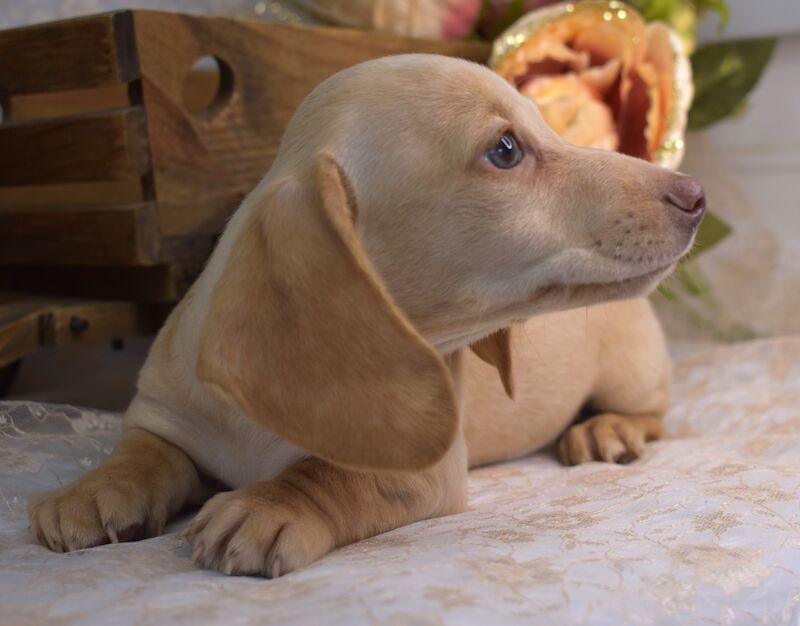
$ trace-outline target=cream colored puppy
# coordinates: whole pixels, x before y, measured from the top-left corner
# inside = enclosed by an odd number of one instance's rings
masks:
[[[208,498],[210,478],[233,489],[210,498],[185,533],[200,565],[230,573],[278,576],[314,561],[331,549],[420,519],[457,512],[465,507],[467,467],[523,455],[559,438],[585,403],[599,415],[566,431],[559,448],[564,462],[635,459],[646,440],[659,436],[659,417],[666,407],[669,364],[659,326],[645,300],[631,300],[584,309],[587,305],[641,296],[651,290],[689,248],[705,208],[702,187],[694,180],[618,154],[568,146],[545,125],[534,104],[484,67],[451,58],[411,55],[379,59],[345,70],[320,85],[301,105],[287,130],[274,165],[233,216],[205,270],[163,327],[141,372],[137,394],[125,416],[125,434],[109,459],[77,482],[31,499],[30,522],[41,544],[59,552],[159,533],[177,511]]]

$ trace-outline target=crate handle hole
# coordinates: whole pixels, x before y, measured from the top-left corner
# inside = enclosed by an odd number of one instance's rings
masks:
[[[181,95],[185,109],[192,115],[212,114],[223,108],[233,94],[233,71],[225,61],[217,56],[211,55],[204,55],[197,59],[192,65],[183,82]]]

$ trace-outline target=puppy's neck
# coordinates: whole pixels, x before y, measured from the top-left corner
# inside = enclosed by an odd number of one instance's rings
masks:
[[[439,355],[446,359],[450,354],[458,352],[463,348],[467,348],[478,341],[505,327],[511,323],[507,323],[495,323],[479,326],[466,330],[437,333],[435,332],[422,334],[426,340],[432,345]]]

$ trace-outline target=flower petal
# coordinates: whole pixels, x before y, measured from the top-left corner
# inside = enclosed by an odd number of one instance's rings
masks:
[[[596,92],[574,73],[560,76],[543,76],[529,81],[521,90],[523,94],[535,100],[546,122],[552,128],[567,141],[575,145],[613,150],[617,148],[618,140],[611,109],[596,96]]]

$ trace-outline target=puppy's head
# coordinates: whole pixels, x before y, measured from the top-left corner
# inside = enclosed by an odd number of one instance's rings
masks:
[[[566,143],[545,124],[534,103],[486,68],[459,60],[419,55],[386,58],[353,68],[308,104],[317,105],[320,124],[332,110],[340,114],[329,124],[335,137],[328,139],[351,183],[360,210],[356,225],[367,253],[397,303],[426,338],[443,351],[466,344],[503,325],[536,313],[643,295],[652,289],[691,245],[706,206],[702,186],[693,179],[617,153],[576,148]]]
[[[287,130],[274,166],[235,215],[206,273],[218,273],[200,343],[199,377],[242,411],[317,455],[354,466],[420,468],[434,462],[449,447],[457,427],[456,408],[447,371],[438,355],[473,343],[482,357],[509,371],[503,327],[537,313],[641,295],[651,290],[691,245],[706,202],[697,181],[618,154],[570,147],[548,128],[533,103],[487,69],[464,61],[423,54],[379,59],[345,70],[320,85],[301,105]]]

